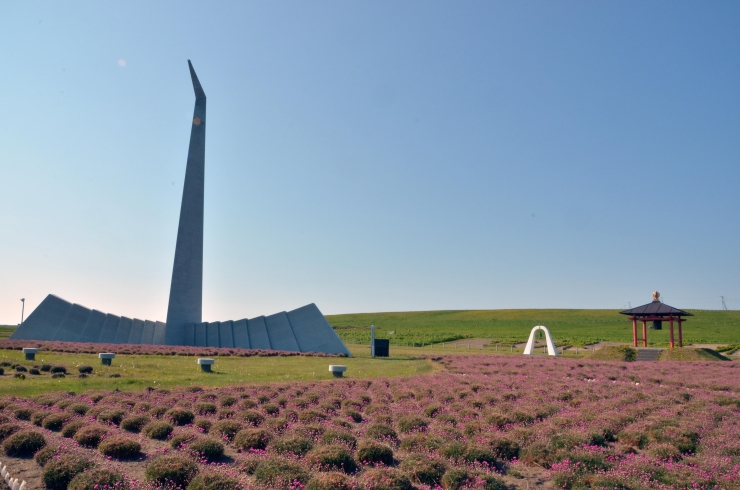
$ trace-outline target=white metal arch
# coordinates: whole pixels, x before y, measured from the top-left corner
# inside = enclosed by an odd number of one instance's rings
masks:
[[[555,347],[550,333],[548,329],[544,326],[535,326],[532,330],[530,334],[529,338],[524,350],[524,355],[533,355],[535,340],[535,334],[538,329],[544,331],[547,347],[548,355],[553,356],[557,356],[557,351]]]

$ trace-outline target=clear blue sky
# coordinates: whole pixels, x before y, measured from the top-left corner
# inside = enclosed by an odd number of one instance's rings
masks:
[[[1,105],[0,134],[0,323],[18,323],[21,297],[27,298],[27,314],[49,293],[110,313],[161,321],[165,316],[194,98],[186,61],[191,58],[208,98],[206,169],[204,319],[214,321],[273,313],[315,302],[324,313],[436,309],[561,308],[615,308],[646,303],[655,288],[675,307],[718,308],[723,294],[730,309],[740,309],[740,91],[740,2],[574,2],[424,2],[396,2],[4,2],[0,5]]]

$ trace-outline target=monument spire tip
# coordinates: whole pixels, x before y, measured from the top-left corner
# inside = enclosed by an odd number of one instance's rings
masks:
[[[190,60],[188,60],[189,70],[190,72],[196,99],[205,99],[206,96],[200,83],[196,73]]]

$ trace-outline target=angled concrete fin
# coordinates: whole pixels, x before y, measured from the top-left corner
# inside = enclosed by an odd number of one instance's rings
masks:
[[[234,344],[232,326],[232,321],[228,321],[224,322],[219,322],[219,337],[220,347],[225,348],[233,348]]]
[[[268,336],[265,324],[265,317],[261,316],[253,319],[248,320],[249,337],[250,339],[252,349],[259,349],[270,350],[271,348],[269,336]]]
[[[166,324],[162,322],[158,321],[155,324],[153,340],[152,344],[158,345],[162,345],[164,342]]]
[[[56,330],[72,306],[72,304],[50,293],[12,334],[9,339],[24,339],[51,340]]]
[[[125,317],[121,317],[115,339],[115,343],[120,344],[128,343],[128,342],[133,324],[133,320],[129,318]]]
[[[54,336],[51,340],[64,341],[78,341],[83,330],[91,313],[91,310],[83,306],[74,303],[56,330]]]
[[[106,343],[115,343],[117,329],[120,322],[120,317],[111,314],[107,314],[105,322],[99,338],[97,342]]]
[[[266,327],[270,341],[271,348],[275,350],[294,351],[301,351],[295,337],[286,313],[283,312],[265,317],[265,321]]]
[[[154,337],[155,323],[147,320],[144,324],[142,335],[140,343],[143,344],[147,344],[152,345]]]
[[[220,347],[219,332],[219,322],[211,322],[207,324],[207,346],[212,347]]]
[[[92,310],[89,316],[85,326],[80,335],[79,340],[81,342],[97,342],[102,331],[106,318],[106,314],[97,310]]]
[[[234,321],[232,326],[234,343],[234,347],[249,349],[251,348],[249,338],[247,323],[247,319],[241,319],[243,320]]]

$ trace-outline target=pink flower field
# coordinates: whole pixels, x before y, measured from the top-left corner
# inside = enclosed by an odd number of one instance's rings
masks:
[[[5,454],[1,460],[13,477],[28,481],[28,489],[180,488],[199,489],[416,489],[593,488],[618,489],[740,489],[740,364],[733,362],[691,363],[619,363],[537,357],[451,356],[434,359],[440,369],[433,374],[407,377],[237,386],[207,390],[196,386],[170,390],[47,394],[33,399],[5,398],[0,401],[0,436]]]
[[[84,353],[95,354],[102,352],[113,352],[123,355],[153,355],[176,356],[210,356],[233,357],[249,357],[253,356],[268,357],[282,356],[335,357],[347,357],[343,354],[330,354],[310,352],[283,351],[255,349],[204,347],[136,344],[120,344],[48,341],[1,339],[0,344],[0,349],[15,350],[21,350],[27,347],[39,348],[40,352]]]

